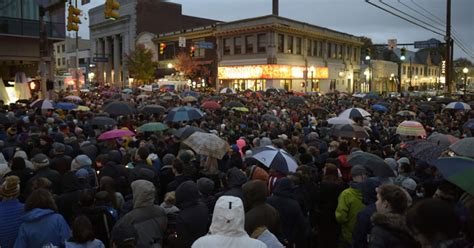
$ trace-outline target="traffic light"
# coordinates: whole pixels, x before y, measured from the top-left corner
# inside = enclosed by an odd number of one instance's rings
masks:
[[[118,12],[120,5],[116,0],[106,0],[105,5],[104,11],[105,19],[117,20],[120,16]]]
[[[164,54],[164,52],[166,48],[166,44],[164,43],[160,43],[160,48],[159,53],[160,55]]]
[[[371,49],[370,48],[366,48],[365,51],[366,57],[365,58],[366,60],[370,60],[371,58]]]
[[[69,5],[68,10],[68,16],[67,31],[77,31],[79,30],[79,26],[78,26],[81,22],[79,16],[81,14],[81,10],[71,5]]]
[[[193,57],[195,56],[195,47],[193,46],[191,46],[190,51],[190,56]]]
[[[400,60],[403,61],[406,59],[406,49],[405,48],[401,48],[401,51]]]

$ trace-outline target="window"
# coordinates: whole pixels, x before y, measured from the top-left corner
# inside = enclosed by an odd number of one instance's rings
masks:
[[[254,36],[252,35],[250,35],[245,37],[245,51],[246,49],[245,53],[253,53],[254,45]]]
[[[318,49],[319,41],[314,41],[310,42],[312,43],[312,50],[313,56],[319,56],[318,51]]]
[[[337,44],[333,44],[332,55],[331,57],[335,59],[336,57],[337,59],[338,46]]]
[[[323,57],[323,43],[324,45],[323,41],[318,41],[318,57]]]
[[[419,75],[419,69],[417,66],[415,69],[415,75]]]
[[[293,36],[288,36],[287,39],[287,44],[288,48],[287,49],[287,53],[288,53],[292,54],[293,52]]]
[[[242,54],[242,38],[240,37],[235,37],[234,40],[234,54]]]
[[[406,75],[407,73],[407,67],[405,66],[403,66],[403,75]]]
[[[60,66],[61,62],[60,58],[58,58],[57,61],[57,65]]]
[[[279,53],[284,53],[284,35],[282,34],[278,34],[277,47]]]
[[[306,43],[307,44],[306,49],[307,47],[307,56],[313,56],[312,51],[313,51],[312,48],[313,43],[312,41],[308,39]]]
[[[301,50],[302,46],[301,48],[302,44],[302,39],[299,37],[297,37],[296,40],[296,54],[302,54],[302,48]]]
[[[332,58],[332,43],[327,43],[327,58]]]
[[[66,64],[65,58],[62,58],[62,65],[65,66]]]
[[[349,46],[347,46],[347,59],[350,60],[352,59],[352,48]]]
[[[266,34],[258,34],[257,37],[258,49],[258,53],[265,53],[266,51]]]
[[[65,50],[65,44],[63,44],[62,47],[62,51],[64,54]]]
[[[343,49],[342,45],[337,45],[337,57],[338,59],[342,59],[342,51]]]
[[[354,47],[353,50],[353,61],[357,61],[357,48]]]
[[[230,49],[231,51],[230,42],[230,38],[224,38],[223,41],[223,54],[226,55],[230,55]]]

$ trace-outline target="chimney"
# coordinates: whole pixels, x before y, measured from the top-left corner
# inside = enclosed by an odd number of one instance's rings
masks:
[[[271,0],[273,1],[272,8],[273,8],[272,15],[274,15],[278,16],[279,14],[279,0]]]

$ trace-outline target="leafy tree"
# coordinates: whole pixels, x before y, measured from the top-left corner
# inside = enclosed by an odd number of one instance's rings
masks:
[[[183,52],[178,54],[175,58],[177,62],[175,66],[176,70],[183,74],[186,78],[193,80],[197,79],[198,77],[203,78],[208,78],[210,75],[210,71],[207,67],[199,65],[196,60],[192,59],[186,52]]]
[[[458,58],[453,61],[454,74],[453,77],[454,80],[459,83],[463,83],[465,82],[461,79],[464,77],[464,73],[462,71],[465,67],[469,68],[473,66],[473,64],[469,59],[465,58]]]
[[[156,66],[157,67],[156,63],[152,61],[153,56],[152,52],[143,45],[139,44],[134,48],[136,49],[126,56],[126,63],[128,67],[130,75],[134,78],[134,84],[139,85],[145,83],[151,82],[155,77]]]

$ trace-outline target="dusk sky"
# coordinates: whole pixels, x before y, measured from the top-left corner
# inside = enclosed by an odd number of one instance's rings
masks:
[[[443,40],[443,36],[438,35],[389,14],[369,4],[364,0],[280,0],[280,16],[340,31],[359,36],[366,36],[372,39],[374,43],[385,44],[388,39],[397,39],[399,43],[411,43],[432,38]],[[183,14],[225,21],[229,21],[266,15],[271,14],[272,0],[172,0],[171,2],[182,4]],[[458,42],[463,44],[468,53],[463,52],[456,44],[455,49],[455,58],[465,57],[474,62],[474,0],[452,0],[452,26],[454,30],[454,36]],[[383,3],[388,4],[420,19],[444,31],[445,27],[439,24],[445,23],[446,11],[446,0],[384,0],[382,4],[379,0],[370,0],[375,4],[386,7]],[[91,0],[90,4],[83,6],[85,10],[103,3],[106,0]],[[88,23],[81,25],[81,30],[86,30]],[[81,36],[88,37],[88,33],[82,31]],[[409,51],[414,47],[408,47]]]

